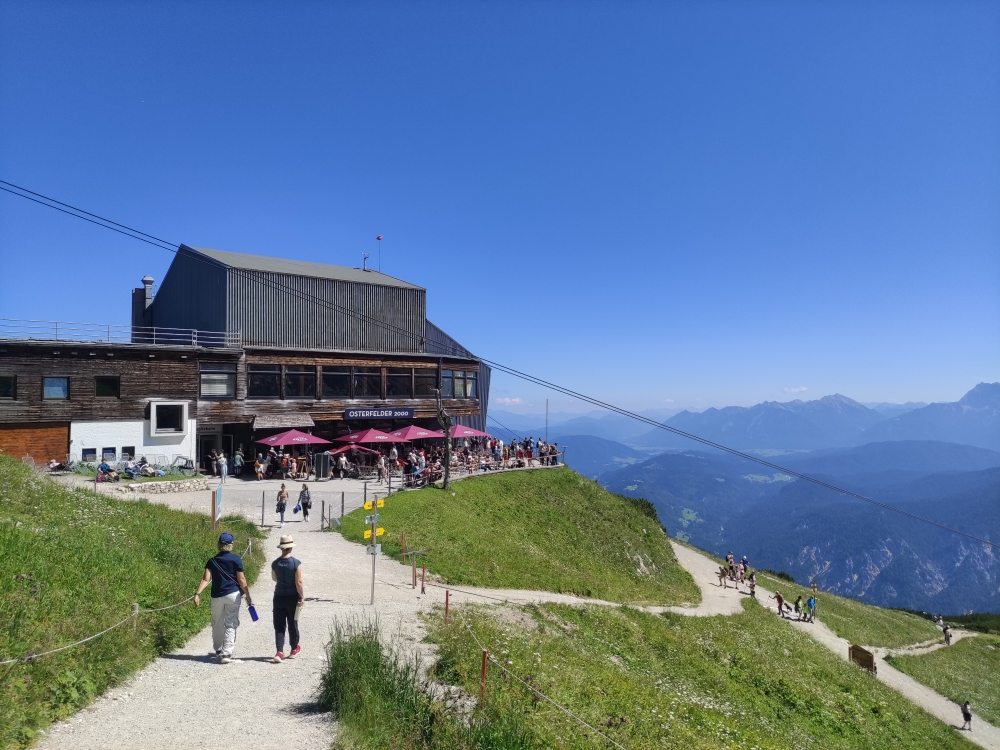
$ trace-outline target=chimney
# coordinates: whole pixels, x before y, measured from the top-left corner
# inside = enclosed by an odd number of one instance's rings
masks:
[[[154,283],[154,279],[151,276],[147,275],[141,279],[144,288],[145,296],[145,308],[149,308],[153,300],[153,295],[152,288]]]

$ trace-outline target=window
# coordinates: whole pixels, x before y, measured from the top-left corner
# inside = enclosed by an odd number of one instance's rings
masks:
[[[322,394],[324,398],[339,399],[350,398],[350,381],[351,373],[350,368],[344,367],[323,367],[323,389]]]
[[[442,370],[442,398],[477,398],[477,379],[478,373],[474,371]]]
[[[152,435],[160,435],[183,434],[187,433],[187,404],[183,402],[152,402],[151,406],[150,423],[150,431]]]
[[[371,398],[381,398],[381,369],[370,367],[356,367],[354,370],[354,377],[353,398],[358,399]]]
[[[135,458],[135,446],[122,446],[121,456],[123,460],[130,460]]]
[[[69,377],[45,377],[43,380],[43,399],[50,400],[64,400],[69,399]]]
[[[206,399],[235,399],[236,383],[236,363],[201,362],[200,367],[200,397]]]
[[[477,387],[478,372],[470,371],[465,373],[466,376],[465,381],[466,388],[465,389],[465,394],[466,398],[478,398]]]
[[[0,399],[16,399],[16,376],[0,376]]]
[[[436,369],[416,369],[414,376],[414,396],[417,398],[434,398],[437,387],[437,373]]]
[[[97,376],[95,379],[95,395],[99,398],[120,398],[120,378],[117,376]]]
[[[442,381],[441,392],[442,398],[455,398],[454,383],[454,371],[450,370],[442,370]]]
[[[116,460],[117,453],[115,447],[106,447],[101,450],[103,460],[112,462]]]
[[[249,364],[248,369],[248,398],[280,398],[281,365],[271,365]]]
[[[97,456],[97,452],[95,448],[84,448],[82,451],[82,461],[85,462],[96,463]]]
[[[387,368],[386,392],[387,398],[412,398],[412,377],[413,373],[411,368]]]
[[[287,365],[285,369],[284,385],[285,391],[285,398],[316,398],[316,370],[315,366]]]

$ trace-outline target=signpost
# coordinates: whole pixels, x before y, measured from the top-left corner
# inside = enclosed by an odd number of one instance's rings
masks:
[[[377,543],[377,539],[385,534],[385,529],[378,526],[380,514],[376,512],[365,517],[365,523],[368,528],[364,532],[364,538],[371,541],[366,550],[372,557],[371,605],[374,605],[375,593],[376,559],[381,550],[381,544]],[[371,510],[384,507],[384,499],[374,499],[370,501],[365,498],[364,505],[364,510]]]

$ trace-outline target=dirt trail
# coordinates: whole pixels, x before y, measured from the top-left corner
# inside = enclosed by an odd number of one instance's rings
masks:
[[[445,604],[445,587],[428,586],[424,595],[413,589],[411,567],[381,556],[376,567],[376,606],[371,608],[371,559],[362,546],[345,541],[340,534],[320,532],[316,513],[308,524],[299,520],[271,530],[265,544],[269,558],[274,559],[279,534],[293,534],[296,542],[295,556],[302,560],[307,602],[300,619],[303,651],[299,658],[279,665],[268,662],[274,653],[270,600],[274,588],[266,567],[251,592],[261,619],[256,624],[242,611],[234,664],[220,665],[208,656],[212,640],[208,627],[177,651],[160,657],[124,684],[105,693],[93,705],[44,732],[37,746],[45,750],[96,750],[100,748],[166,750],[231,746],[285,746],[308,750],[328,750],[336,728],[328,715],[317,711],[314,701],[323,664],[322,649],[336,620],[377,616],[388,639],[404,651],[429,655],[419,616]],[[691,548],[672,544],[680,564],[690,572],[702,592],[702,603],[691,607],[646,607],[651,612],[671,611],[690,616],[734,615],[740,612],[747,592],[718,586],[718,563]],[[877,677],[944,722],[956,725],[960,717],[959,707],[881,661]],[[558,603],[617,605],[548,592],[449,587],[451,603]],[[848,644],[819,622],[810,624],[788,621],[846,660]],[[1000,731],[976,717],[975,731],[964,736],[985,749],[1000,750]],[[194,505],[187,492],[149,497],[153,501],[188,509]],[[770,593],[758,587],[758,598],[766,607]],[[195,504],[206,508],[207,492]]]

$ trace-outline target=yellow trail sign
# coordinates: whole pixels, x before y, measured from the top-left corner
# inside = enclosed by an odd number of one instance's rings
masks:
[[[377,527],[375,535],[377,537],[382,537],[385,533],[385,529],[381,527]],[[364,534],[364,539],[370,539],[372,536],[372,529],[365,529]]]
[[[376,507],[380,508],[384,507],[385,502],[384,499],[379,499],[376,501],[371,500],[363,502],[363,508],[366,510],[371,510]]]

